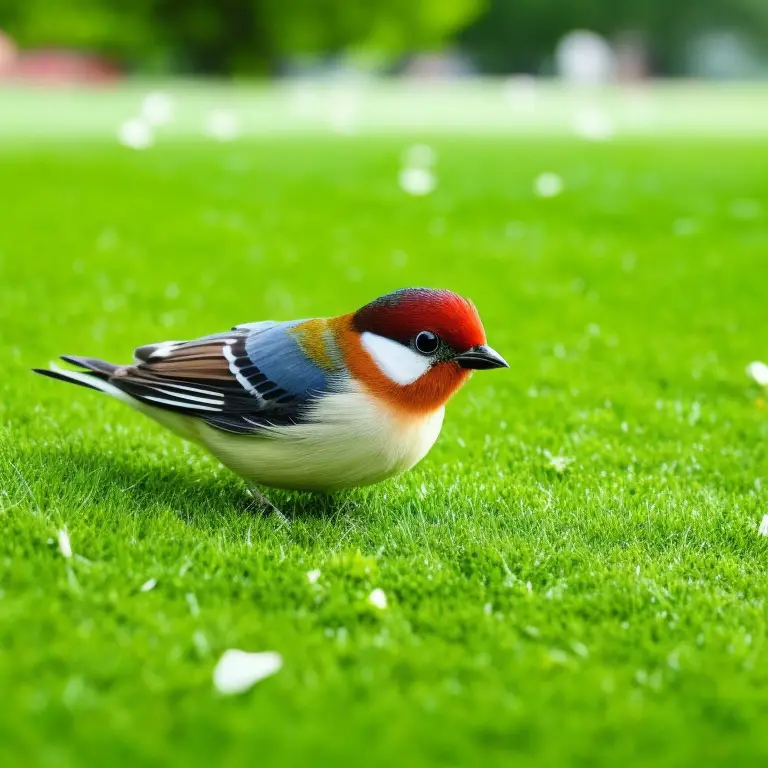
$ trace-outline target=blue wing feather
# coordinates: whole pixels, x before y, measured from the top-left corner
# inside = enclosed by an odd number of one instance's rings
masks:
[[[301,321],[281,322],[266,321],[236,326],[230,333],[214,334],[192,341],[148,345],[136,351],[137,364],[123,367],[110,378],[114,385],[147,404],[197,417],[222,430],[242,434],[256,433],[268,426],[297,424],[303,421],[309,401],[328,392],[334,372],[328,372],[311,360],[302,348],[297,334],[291,332]]]
[[[326,373],[305,354],[296,335],[290,331],[303,321],[293,321],[279,324],[264,330],[252,331],[246,339],[245,348],[249,360],[271,381],[295,397],[304,399],[327,392],[329,383]]]
[[[276,326],[284,325],[284,322],[276,321],[258,321],[256,322],[240,324],[233,327],[232,330],[239,331],[243,330],[248,331],[254,334],[262,332]]]

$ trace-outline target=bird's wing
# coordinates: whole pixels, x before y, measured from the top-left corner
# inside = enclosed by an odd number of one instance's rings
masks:
[[[302,342],[302,321],[280,323],[266,322],[236,326],[231,332],[209,336],[192,341],[176,341],[144,346],[135,351],[136,364],[116,369],[108,379],[117,387],[133,397],[150,405],[194,416],[223,431],[240,434],[254,434],[268,427],[302,423],[310,401],[327,392],[339,370],[338,355],[329,355],[319,364],[308,355]]]

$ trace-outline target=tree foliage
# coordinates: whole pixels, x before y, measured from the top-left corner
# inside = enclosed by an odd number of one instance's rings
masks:
[[[543,59],[552,53],[559,39],[573,29],[589,29],[612,39],[624,33],[640,34],[647,45],[654,68],[663,73],[673,74],[680,71],[687,43],[697,33],[722,28],[739,31],[758,40],[768,37],[768,0],[490,0],[487,10],[461,34],[460,40],[482,69],[492,72],[539,71]]]
[[[213,73],[258,71],[287,56],[300,53],[335,53],[351,49],[396,55],[412,50],[436,48],[466,25],[483,9],[483,0],[215,0],[23,0],[0,0],[0,25],[23,45],[64,45],[108,54],[147,69],[166,66],[177,69]]]
[[[306,53],[318,54],[359,51],[395,56],[412,51],[433,49],[457,39],[483,70],[492,72],[539,71],[561,36],[574,28],[585,28],[613,37],[624,32],[638,32],[647,42],[656,70],[673,73],[679,70],[686,43],[697,32],[720,28],[734,29],[764,40],[768,35],[768,0],[0,0],[0,27],[24,45],[53,45],[68,46],[107,54],[142,69],[214,73],[263,71],[292,55]]]

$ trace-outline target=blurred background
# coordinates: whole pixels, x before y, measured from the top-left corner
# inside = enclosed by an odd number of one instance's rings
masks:
[[[763,0],[366,0],[130,0],[0,0],[0,83],[7,93],[40,86],[90,85],[105,86],[162,80],[192,88],[172,130],[205,132],[225,140],[250,131],[327,128],[348,135],[367,128],[518,130],[566,129],[593,139],[605,138],[618,129],[634,132],[714,127],[718,131],[763,131],[768,124],[768,107],[749,83],[768,77],[768,3]],[[20,99],[6,103],[0,118],[0,132],[18,134],[114,131],[115,103],[66,99],[41,104]],[[156,93],[128,125],[117,128],[124,142],[139,148],[152,142],[156,126],[172,122],[172,100]],[[252,91],[238,104],[237,92],[229,94],[231,111],[205,112],[211,103],[222,104],[207,90],[195,105],[193,84],[225,84],[272,82],[261,108],[249,114],[241,109],[255,95]],[[742,81],[747,89],[736,94],[730,86],[713,102],[711,87],[699,99],[691,85],[703,81]],[[643,84],[664,78],[686,81],[685,100],[656,88],[652,99]],[[593,93],[576,113],[568,95],[591,86]],[[41,119],[56,109],[56,121]]]
[[[3,31],[0,65],[4,78],[62,80],[109,80],[133,74],[171,74],[233,76],[265,75],[278,77],[346,73],[427,78],[447,78],[489,74],[553,75],[583,81],[633,81],[652,76],[681,76],[719,78],[758,78],[768,73],[768,4],[763,0],[435,0],[224,0],[217,2],[203,0],[0,0],[0,27]]]
[[[534,765],[766,765],[765,702],[768,690],[766,541],[755,532],[768,507],[768,425],[765,396],[750,361],[767,361],[765,259],[768,252],[768,0],[0,0],[0,360],[0,689],[9,704],[0,719],[0,765],[251,765],[310,765],[409,764],[506,765],[528,754]],[[289,533],[246,511],[245,490],[214,463],[121,405],[29,374],[64,352],[126,362],[136,344],[201,336],[246,321],[338,315],[407,284],[454,288],[476,301],[493,345],[513,363],[502,375],[478,376],[453,402],[440,440],[424,463],[395,482],[354,495],[335,511],[278,495],[276,503],[297,516]],[[226,702],[210,692],[214,659],[229,648],[280,651],[286,669],[252,696]],[[372,615],[366,596],[380,586],[391,596],[390,609]],[[64,530],[75,554],[56,548]]]

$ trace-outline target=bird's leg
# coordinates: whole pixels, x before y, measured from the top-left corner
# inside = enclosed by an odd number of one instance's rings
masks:
[[[254,485],[249,485],[247,491],[252,498],[264,508],[269,508],[277,517],[281,523],[290,528],[290,521],[286,515],[271,501],[267,495]]]

